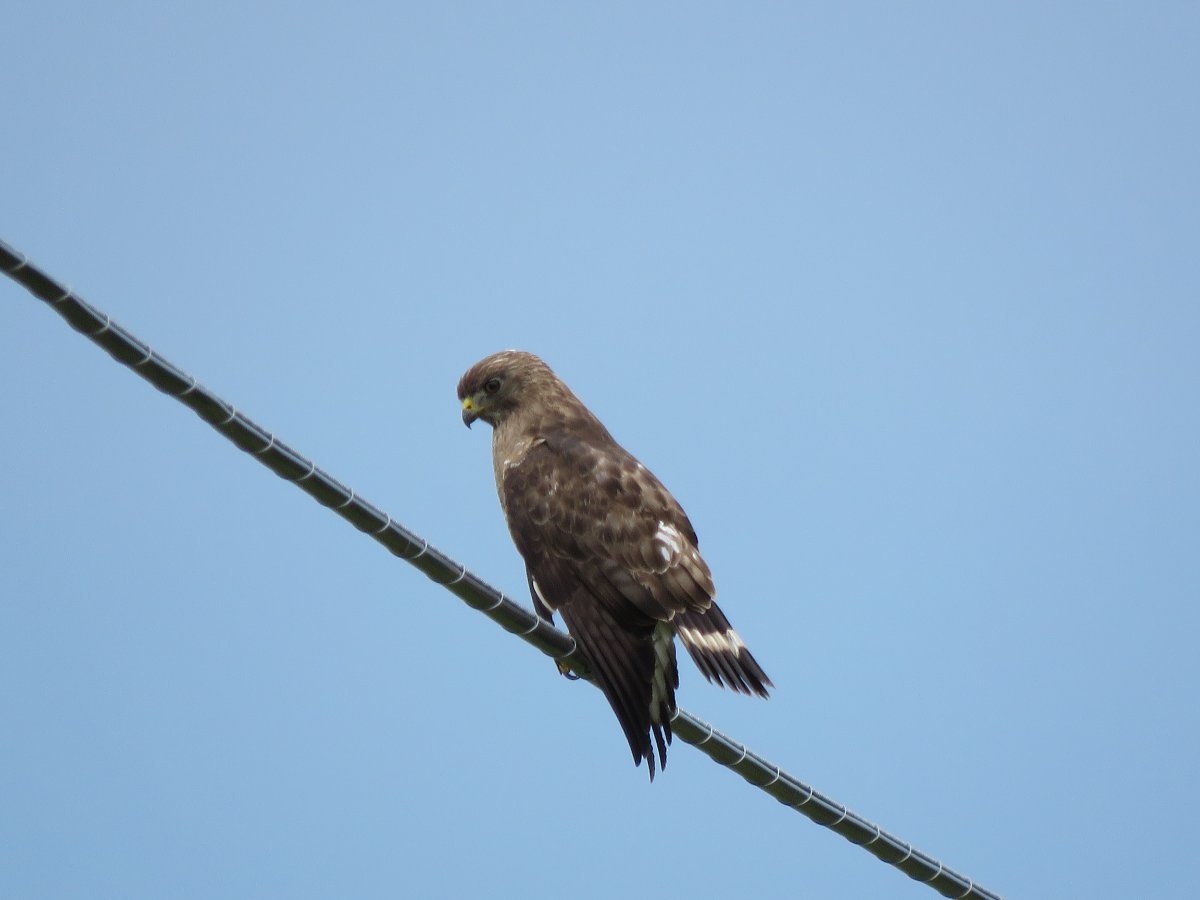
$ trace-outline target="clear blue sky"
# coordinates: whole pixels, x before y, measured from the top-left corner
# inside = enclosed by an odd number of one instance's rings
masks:
[[[1008,897],[1196,896],[1200,555],[1200,63],[1200,14],[1194,4],[406,4],[8,3],[3,14],[0,234],[212,388],[407,525],[522,600],[525,582],[494,497],[487,431],[462,429],[453,387],[467,365],[501,347],[527,348],[544,356],[690,511],[727,611],[779,688],[768,703],[723,694],[685,664],[680,702],[845,804]],[[638,770],[604,701],[255,463],[74,333],[16,285],[0,278],[0,574],[0,896],[18,898],[398,897],[934,897],[934,893],[755,791],[681,743],[653,787]]]

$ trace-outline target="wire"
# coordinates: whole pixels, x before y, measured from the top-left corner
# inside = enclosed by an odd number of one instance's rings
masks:
[[[198,382],[35,265],[0,240],[0,270],[49,305],[74,328],[155,387],[183,403],[236,446],[334,512],[471,606],[552,658],[562,661],[584,679],[591,680],[590,669],[571,637],[517,603],[367,501]],[[948,897],[975,900],[1000,900],[998,896],[810,787],[689,712],[679,708],[672,721],[674,734],[772,797],[867,850],[881,860]]]

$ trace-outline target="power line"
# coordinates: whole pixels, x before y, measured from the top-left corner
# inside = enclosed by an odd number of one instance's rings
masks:
[[[197,413],[208,424],[242,450],[371,537],[471,606],[552,658],[563,661],[584,678],[591,680],[586,660],[577,650],[573,639],[517,603],[361,497],[198,382],[35,265],[0,240],[0,270],[49,305],[75,329],[106,350],[117,361]],[[975,900],[1000,900],[998,896],[829,798],[681,708],[672,720],[674,734],[772,797],[867,850],[881,860],[948,897]]]

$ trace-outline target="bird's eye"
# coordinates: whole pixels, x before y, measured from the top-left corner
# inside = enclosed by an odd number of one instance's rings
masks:
[[[487,394],[495,394],[500,389],[501,383],[499,378],[491,378],[485,383],[484,388]]]

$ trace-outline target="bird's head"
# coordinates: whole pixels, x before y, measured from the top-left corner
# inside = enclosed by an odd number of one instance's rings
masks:
[[[528,391],[535,389],[539,381],[557,381],[549,368],[538,357],[523,351],[507,350],[489,356],[472,366],[460,379],[456,392],[462,405],[462,421],[469,427],[477,419],[482,419],[495,427],[508,415],[520,408],[522,399]]]

